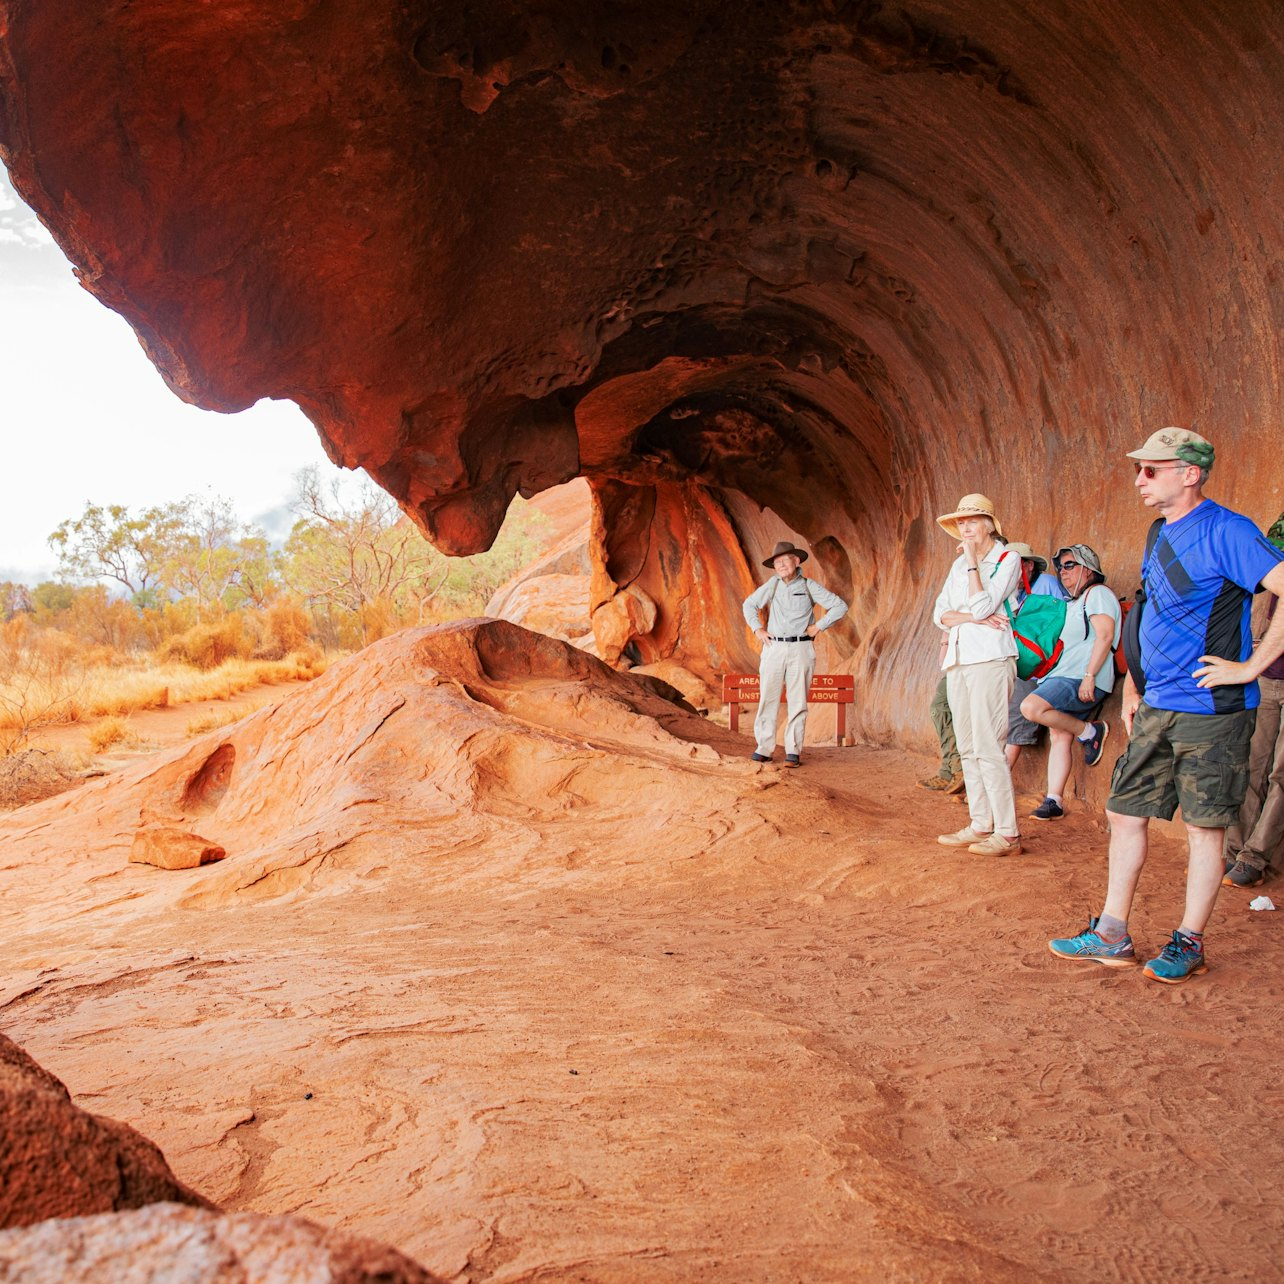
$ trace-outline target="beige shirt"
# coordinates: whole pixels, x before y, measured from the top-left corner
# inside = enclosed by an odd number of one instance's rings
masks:
[[[1009,600],[1014,613],[1017,606],[1016,595],[1021,582],[1021,558],[997,541],[978,565],[982,588],[975,593],[970,592],[967,555],[960,555],[954,562],[937,599],[933,613],[934,624],[944,629],[941,617],[948,610],[967,611],[978,622],[956,625],[949,628],[942,669],[1018,656],[1017,646],[1009,623],[1001,630],[979,622],[996,613],[1003,613],[1003,603]]]

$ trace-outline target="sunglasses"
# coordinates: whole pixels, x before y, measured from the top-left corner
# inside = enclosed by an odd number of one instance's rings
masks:
[[[1135,474],[1144,474],[1147,479],[1154,479],[1159,472],[1171,470],[1183,470],[1194,465],[1182,463],[1165,466],[1158,466],[1151,464],[1134,463]]]
[[[1073,560],[1065,560],[1053,563],[1057,570],[1062,571],[1080,568],[1082,564]]]

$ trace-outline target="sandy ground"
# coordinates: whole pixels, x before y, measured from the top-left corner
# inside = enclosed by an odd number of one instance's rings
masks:
[[[749,740],[694,718],[671,730],[693,744],[686,760],[650,737],[624,743],[585,718],[538,762],[576,762],[552,777],[521,761],[527,795],[491,788],[484,818],[390,807],[348,840],[294,870],[202,896],[220,866],[168,874],[97,855],[86,811],[86,854],[54,844],[32,868],[37,832],[64,833],[47,803],[34,831],[0,833],[0,1027],[63,1080],[84,1108],[127,1121],[160,1144],[179,1177],[230,1209],[296,1213],[386,1241],[458,1281],[1279,1279],[1280,1202],[1281,915],[1247,911],[1248,894],[1225,892],[1209,932],[1210,973],[1184,988],[1051,957],[1046,938],[1082,928],[1102,889],[1104,837],[1097,818],[1077,810],[1055,826],[1028,822],[1028,853],[1000,861],[941,848],[934,837],[964,823],[960,805],[913,786],[928,764],[894,750],[815,748],[799,773],[748,765]],[[1180,917],[1183,853],[1166,835],[1151,854],[1133,927],[1141,948],[1157,949]],[[512,732],[544,745],[529,705]]]

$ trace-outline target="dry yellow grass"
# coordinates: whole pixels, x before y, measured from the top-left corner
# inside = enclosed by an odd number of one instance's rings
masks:
[[[100,753],[117,744],[137,744],[138,738],[126,718],[116,716],[112,716],[103,719],[90,728],[87,733],[89,743],[94,752]]]
[[[189,735],[198,735],[227,726],[249,716],[263,707],[262,702],[248,706],[212,712],[189,720],[186,729]]]
[[[202,670],[183,663],[122,662],[85,668],[60,690],[46,693],[51,715],[42,719],[43,724],[83,722],[101,718],[122,718],[136,711],[199,701],[226,699],[258,685],[310,679],[320,675],[328,665],[326,659],[311,652],[298,652],[282,660],[231,659],[211,670]],[[0,699],[0,732],[10,726],[9,711]],[[29,679],[22,693],[29,707],[35,698]],[[0,683],[0,697],[5,693]]]

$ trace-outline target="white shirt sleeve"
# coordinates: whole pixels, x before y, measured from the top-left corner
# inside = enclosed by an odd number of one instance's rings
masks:
[[[996,570],[991,574],[982,570],[982,589],[968,599],[967,608],[978,623],[1001,610],[1003,603],[1013,594],[1020,579],[1021,571],[1021,559],[1015,553],[1000,552]]]

